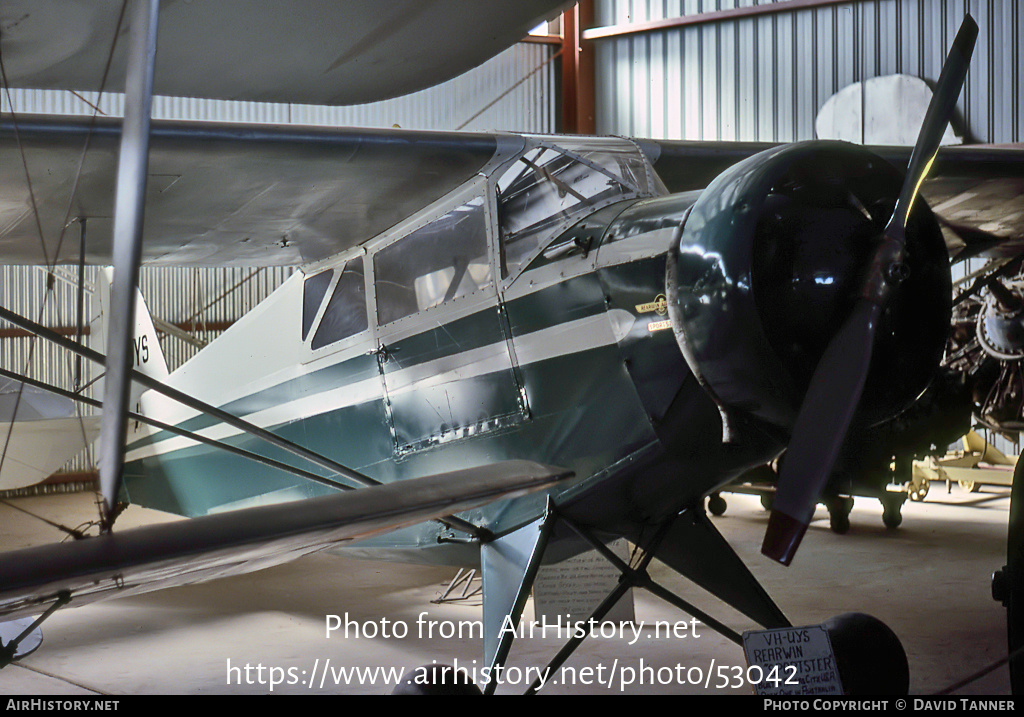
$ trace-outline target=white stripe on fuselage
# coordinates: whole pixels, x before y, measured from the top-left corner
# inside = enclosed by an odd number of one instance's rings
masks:
[[[533,332],[515,339],[514,343],[519,365],[526,365],[617,343],[631,328],[634,322],[633,316],[624,310],[616,309]],[[508,347],[505,341],[443,357],[388,374],[388,394],[394,396],[426,386],[437,385],[480,376],[511,368]],[[384,398],[380,375],[371,378],[281,404],[243,416],[245,420],[263,429]],[[130,450],[126,456],[126,462],[173,452],[195,444],[191,439],[173,436],[153,444]],[[199,431],[199,435],[216,440],[222,440],[241,434],[241,430],[225,424],[219,424]]]

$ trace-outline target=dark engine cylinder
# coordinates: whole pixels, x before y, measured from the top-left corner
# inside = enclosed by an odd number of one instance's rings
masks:
[[[874,154],[858,146],[835,142],[807,142],[771,149],[735,165],[711,183],[691,210],[670,259],[667,286],[673,328],[690,368],[723,409],[743,411],[787,430],[791,428],[819,359],[858,298],[877,241],[891,215],[903,181],[902,173]],[[907,229],[907,279],[900,284],[880,320],[867,382],[856,421],[867,425],[889,418],[913,402],[928,385],[941,358],[950,323],[951,287],[948,256],[939,226],[923,200],[916,201]]]

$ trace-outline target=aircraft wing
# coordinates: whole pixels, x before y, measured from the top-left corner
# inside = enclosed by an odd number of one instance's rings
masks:
[[[45,480],[92,443],[99,434],[99,415],[93,416],[53,418],[12,422],[0,422],[0,443],[6,447],[0,456],[0,490],[9,490],[30,486]]]
[[[170,2],[160,2],[154,92],[161,95],[312,104],[358,104],[406,94],[448,80],[476,66],[522,39],[531,29],[573,3],[562,0],[517,0],[513,2],[484,2],[468,0],[305,0],[301,2],[250,0],[243,2]],[[126,33],[116,33],[123,0],[71,2],[64,0],[6,0],[0,7],[0,23],[7,79],[14,88],[99,90],[115,35],[119,41],[114,45],[106,90],[122,91],[125,85]]]
[[[965,145],[941,148],[933,168],[923,186],[922,194],[940,220],[952,257],[981,256],[1013,256],[1024,251],[1024,145],[1008,146]],[[656,141],[656,169],[670,191],[676,192],[702,188],[726,168],[745,158],[775,145],[761,143]],[[908,165],[911,147],[871,147],[873,151],[903,171]]]
[[[253,571],[286,562],[310,553],[422,521],[456,513],[501,498],[509,498],[550,485],[571,475],[566,471],[526,461],[509,461],[300,501],[246,509],[115,532],[74,542],[36,547],[0,554],[0,616],[8,618],[39,614],[65,592],[70,596],[72,606]]]
[[[481,170],[511,138],[485,134],[392,130],[249,126],[210,123],[154,122],[151,135],[143,250],[144,262],[180,265],[299,265],[328,257],[375,236],[451,191]],[[111,263],[112,220],[120,121],[100,121],[91,129],[87,118],[19,117],[16,124],[5,116],[0,123],[0,256],[10,264],[77,263],[80,229],[68,224],[77,218],[87,218],[87,262],[103,265]],[[32,185],[26,182],[23,151]]]
[[[358,245],[422,209],[520,146],[523,140],[515,135],[374,129],[286,127],[185,122],[153,122],[142,261],[174,265],[299,265],[318,261]],[[101,120],[91,130],[88,118],[20,117],[16,127],[7,117],[0,122],[0,251],[6,263],[78,262],[79,228],[68,224],[79,217],[88,219],[87,262],[109,264],[119,120]],[[943,221],[953,255],[970,246],[973,254],[990,256],[1024,249],[1024,148],[943,147],[922,192]],[[725,168],[772,145],[762,143],[642,141],[670,192],[703,188]],[[911,148],[872,148],[896,166],[906,167]],[[22,151],[33,183],[30,194],[22,160]]]
[[[953,258],[965,258],[969,256],[1002,257],[1014,256],[1024,251],[1024,145],[1004,147],[994,146],[966,145],[941,149],[933,169],[921,192],[940,220]],[[875,148],[894,165],[909,153]]]

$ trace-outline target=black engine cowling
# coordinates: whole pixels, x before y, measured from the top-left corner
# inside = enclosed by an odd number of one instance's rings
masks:
[[[834,142],[805,142],[768,150],[730,168],[710,184],[693,207],[670,258],[667,292],[675,334],[692,371],[725,410],[740,410],[786,430],[791,428],[819,359],[858,298],[877,238],[892,214],[903,180],[902,173],[860,146]],[[924,201],[915,203],[907,229],[907,274],[880,319],[871,366],[856,421],[873,424],[892,416],[913,402],[928,385],[940,361],[950,324],[951,287],[948,256],[939,226]]]

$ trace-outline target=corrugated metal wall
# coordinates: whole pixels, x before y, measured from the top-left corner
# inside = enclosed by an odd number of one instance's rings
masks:
[[[919,76],[931,83],[937,79],[952,40],[967,10],[980,26],[978,45],[959,107],[958,134],[964,123],[973,142],[1007,143],[1024,141],[1024,117],[1021,113],[1024,61],[1020,48],[1024,33],[1024,9],[1018,0],[863,0],[731,20],[596,41],[597,75],[597,119],[599,132],[641,137],[708,140],[792,141],[814,138],[814,118],[828,97],[847,85],[871,77],[899,73]],[[771,3],[760,0],[597,0],[595,9],[597,26],[621,25]]]
[[[554,132],[558,105],[556,63],[549,61],[558,47],[539,43],[520,43],[475,69],[440,86],[388,101],[348,107],[334,107],[219,101],[161,97],[154,98],[153,117],[168,119],[191,119],[248,123],[310,124],[334,126],[390,127],[395,124],[407,129]],[[188,324],[196,340],[206,344],[220,333],[220,327],[237,319],[281,284],[293,270],[289,268],[249,269],[143,267],[139,282],[153,315],[170,323]],[[77,291],[73,285],[57,280],[48,296],[46,272],[36,267],[0,266],[0,304],[49,327],[74,327]],[[74,359],[50,343],[27,337],[0,338],[0,366],[70,390],[73,386]],[[11,90],[10,97],[0,92],[0,112],[30,113],[91,114],[93,103],[106,115],[121,115],[124,98],[118,94],[85,94],[83,99],[69,92]],[[162,336],[161,343],[172,371],[199,350],[198,346],[172,336]],[[91,452],[67,465],[65,471],[90,471],[96,463]],[[89,362],[83,362],[85,384],[98,375]],[[65,267],[64,273],[74,281],[78,275],[76,267]],[[96,268],[87,266],[86,282],[95,281]],[[95,312],[89,295],[84,309],[87,318]]]

